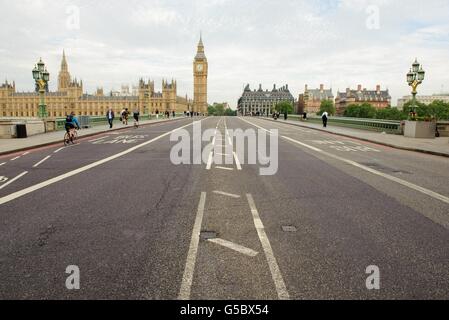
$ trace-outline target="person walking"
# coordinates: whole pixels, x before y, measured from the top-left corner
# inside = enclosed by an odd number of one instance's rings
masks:
[[[133,111],[134,125],[137,129],[139,126],[139,120],[140,114],[139,110],[136,109]]]
[[[156,119],[159,119],[159,111],[157,108],[156,113]]]
[[[129,112],[127,108],[126,108],[122,111],[121,115],[122,119],[124,125],[128,125],[128,122]]]
[[[323,127],[326,128],[327,126],[329,116],[328,112],[325,111],[322,115]]]
[[[115,116],[114,112],[111,107],[110,109],[109,107],[109,109],[106,116],[108,120],[109,126],[110,124],[110,129],[114,128],[113,127],[113,123]]]

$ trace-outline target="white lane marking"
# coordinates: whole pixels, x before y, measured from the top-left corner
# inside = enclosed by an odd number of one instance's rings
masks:
[[[4,163],[0,163],[0,166],[2,166],[6,164],[6,162],[2,162]]]
[[[215,153],[216,155],[223,156],[229,156],[229,154],[217,153],[219,152]]]
[[[97,139],[90,140],[87,142],[93,142],[108,138],[107,135],[106,137],[97,138]]]
[[[213,191],[213,193],[220,195],[226,196],[234,198],[241,198],[241,196],[239,195],[228,193],[220,191]]]
[[[240,162],[236,152],[233,151],[233,155],[236,163],[237,169],[237,170],[241,171],[242,169],[241,162]],[[233,142],[229,133],[227,126],[226,119],[225,122],[225,134],[228,138],[229,143],[233,148]]]
[[[46,157],[34,165],[33,168],[36,168],[37,167],[50,158],[52,157],[50,156],[48,156]]]
[[[216,127],[213,140],[212,143],[212,149],[209,155],[208,161],[207,164],[206,170],[211,170],[212,165],[213,161],[214,151],[217,137],[216,139],[216,137],[220,122],[221,122],[221,119],[220,119]]]
[[[8,178],[4,176],[0,176],[0,183],[4,183],[4,182],[8,181]]]
[[[203,219],[206,200],[207,192],[202,192],[198,208],[190,245],[185,268],[178,298],[178,300],[189,300],[190,298],[196,261],[200,237],[201,228]]]
[[[20,156],[18,156],[14,158],[9,161],[14,161],[22,157]]]
[[[219,166],[217,166],[214,168],[222,170],[232,171],[235,169],[231,168]]]
[[[59,152],[64,149],[66,148],[64,147],[62,147],[54,151],[55,154]]]
[[[133,152],[139,149],[163,138],[172,134],[172,133],[192,125],[192,123],[184,126],[173,130],[155,138],[146,142],[128,149],[124,151],[104,159],[98,161],[75,170],[48,180],[27,188],[6,196],[1,198],[0,199],[0,205],[7,203],[37,190],[41,189],[58,182],[94,168],[111,161]],[[203,119],[198,121],[203,121]]]
[[[16,181],[28,173],[26,170],[25,172],[24,172],[20,174],[16,177],[10,180],[6,183],[1,186],[0,185],[0,190],[2,190],[2,189]]]
[[[31,152],[26,152],[21,155],[24,156],[25,156],[29,154]]]
[[[252,214],[255,226],[267,260],[273,280],[280,300],[289,300],[290,297],[288,292],[280,270],[275,257],[269,240],[259,214],[252,195],[247,193],[248,202],[251,209]]]
[[[445,203],[449,204],[449,197],[445,196],[433,191],[417,185],[396,177],[381,172],[360,164],[354,161],[346,159],[336,155],[327,152],[296,140],[285,136],[280,136],[284,139],[312,150],[320,153],[324,155],[346,163],[378,176],[382,177],[388,180],[392,181],[409,188],[422,193]],[[247,121],[245,121],[257,127],[259,127]]]
[[[236,244],[222,239],[216,238],[218,239],[209,239],[208,242],[212,242],[213,243],[227,248],[243,254],[252,257],[258,256],[258,252],[257,252],[253,250],[237,244]]]

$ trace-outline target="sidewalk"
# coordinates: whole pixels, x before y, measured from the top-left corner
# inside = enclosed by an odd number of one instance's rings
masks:
[[[0,139],[0,155],[4,155],[16,152],[24,151],[30,149],[54,144],[60,142],[62,145],[65,131],[56,131],[53,132],[36,135],[23,139]],[[120,131],[127,129],[133,129],[133,123],[131,120],[130,123],[127,127],[121,123],[114,122],[114,128],[110,130],[109,125],[100,125],[87,129],[78,130],[78,137],[83,138],[109,132]],[[187,118],[181,117],[177,117],[177,118],[141,121],[140,126],[179,120]]]
[[[300,121],[296,120],[284,120],[279,119],[275,122],[286,123],[297,126],[321,131],[334,134],[379,144],[399,149],[425,153],[441,156],[449,157],[449,137],[442,137],[434,139],[425,139],[407,138],[401,135],[396,135],[357,129],[335,126],[331,125],[325,128],[320,124]],[[260,118],[269,121],[275,121],[274,119]]]

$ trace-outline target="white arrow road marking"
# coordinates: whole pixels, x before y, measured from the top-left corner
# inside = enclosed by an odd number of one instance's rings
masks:
[[[239,245],[222,239],[209,239],[208,242],[212,242],[213,243],[227,248],[238,252],[251,257],[254,257],[258,255],[258,252],[257,252],[253,250]]]
[[[46,157],[34,165],[33,168],[36,168],[37,167],[50,158],[52,157],[50,156],[48,156]]]
[[[19,179],[28,173],[26,170],[25,172],[24,172],[16,177],[12,179],[8,182],[1,186],[0,185],[0,190],[1,190],[12,183]]]
[[[269,240],[257,209],[252,195],[247,193],[248,202],[252,213],[255,226],[261,243],[264,250],[265,254],[276,289],[280,300],[289,300],[290,297],[288,292],[279,267],[277,261],[275,257]]]
[[[220,191],[214,191],[213,193],[221,195],[230,197],[235,198],[241,198],[241,196],[239,195],[228,193]]]
[[[196,218],[194,226],[189,250],[182,282],[178,298],[178,300],[189,300],[190,298],[193,279],[200,237],[201,228],[203,219],[206,200],[207,193],[202,191]]]

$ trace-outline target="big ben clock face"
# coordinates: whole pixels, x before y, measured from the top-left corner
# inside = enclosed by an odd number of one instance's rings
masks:
[[[203,64],[198,64],[196,68],[198,72],[202,72],[203,70]]]

